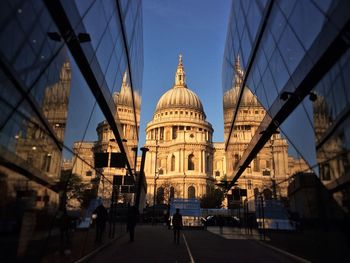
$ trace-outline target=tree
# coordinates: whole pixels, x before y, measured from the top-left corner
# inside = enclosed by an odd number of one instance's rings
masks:
[[[70,170],[62,171],[60,180],[59,184],[62,191],[67,201],[66,205],[71,207],[76,208],[86,205],[88,202],[88,198],[92,196],[93,193],[86,188],[88,188],[88,184],[82,182],[82,180],[80,176],[76,174],[72,173],[71,169]]]
[[[222,203],[225,197],[225,195],[223,191],[221,189],[217,188],[211,187],[209,191],[204,195],[202,197],[200,200],[201,206],[201,208],[220,208],[222,207]]]

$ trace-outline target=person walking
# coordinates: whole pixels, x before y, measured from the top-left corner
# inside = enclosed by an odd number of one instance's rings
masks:
[[[172,220],[174,235],[174,242],[178,244],[179,244],[180,236],[180,231],[182,228],[183,227],[182,216],[179,211],[179,207],[178,209],[177,207],[176,212],[173,216]]]
[[[130,242],[134,242],[134,237],[135,229],[138,218],[138,211],[136,207],[137,206],[133,206],[129,207],[127,215],[127,230],[129,233],[130,238]]]
[[[67,255],[71,253],[71,230],[70,232],[71,219],[68,215],[66,210],[64,210],[61,215],[59,223],[60,231],[60,235],[61,253]]]
[[[165,222],[168,229],[171,229],[170,225],[171,221],[170,222],[171,218],[170,220],[170,215],[169,211],[167,211],[164,216],[164,222]]]
[[[104,204],[101,204],[95,209],[94,214],[96,214],[96,235],[95,242],[102,242],[102,237],[105,231],[106,224],[108,217],[108,213],[106,209],[103,205]]]
[[[225,221],[224,223],[224,219],[220,214],[218,217],[217,223],[219,227],[220,231],[220,234],[223,234],[223,228]]]

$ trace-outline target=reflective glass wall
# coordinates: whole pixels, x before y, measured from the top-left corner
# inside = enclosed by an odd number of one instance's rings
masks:
[[[227,35],[223,64],[223,96],[225,131],[225,141],[227,164],[227,175],[232,189],[247,189],[247,193],[235,198],[233,193],[232,207],[245,207],[249,213],[265,207],[270,207],[281,200],[288,212],[288,217],[305,226],[324,228],[333,228],[337,223],[342,233],[349,234],[349,230],[345,225],[349,215],[349,121],[349,94],[348,81],[349,59],[348,40],[343,37],[349,29],[350,16],[347,11],[350,7],[346,1],[295,1],[278,0],[274,1],[255,0],[257,1],[233,1]],[[345,242],[339,241],[335,242],[341,252]],[[257,205],[257,200],[263,200],[264,204]],[[323,236],[330,237],[322,232]]]
[[[102,241],[116,237],[124,231],[123,212],[127,204],[134,201],[134,182],[122,190],[115,175],[134,174],[136,152],[131,149],[138,146],[138,134],[142,84],[143,60],[142,8],[141,1],[2,1],[0,5],[1,14],[0,23],[0,108],[2,113],[0,119],[0,185],[1,201],[0,210],[1,256],[6,262],[21,261],[70,261],[77,260],[101,245]],[[93,220],[98,215],[110,223],[99,224],[100,220]],[[96,229],[104,229],[103,236],[96,235]],[[100,204],[105,207],[96,210]]]

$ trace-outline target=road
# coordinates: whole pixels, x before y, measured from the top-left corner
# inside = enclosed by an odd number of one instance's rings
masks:
[[[174,243],[172,230],[168,230],[165,226],[160,225],[156,226],[146,225],[141,225],[136,227],[135,242],[129,242],[129,237],[125,235],[98,253],[95,257],[90,258],[88,262],[139,262],[178,262],[176,263],[185,262],[248,262],[279,262],[283,263],[296,262],[303,262],[284,253],[271,248],[262,244],[257,233],[253,235],[246,235],[238,229],[224,228],[221,234],[217,227],[208,227],[208,231],[200,230],[183,230],[181,240],[179,245]]]

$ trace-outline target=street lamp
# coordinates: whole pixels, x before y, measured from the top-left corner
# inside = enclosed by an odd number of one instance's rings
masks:
[[[155,158],[154,175],[154,186],[153,203],[153,221],[152,219],[153,223],[155,219],[155,213],[156,197],[156,182],[159,176],[158,172],[157,171],[158,152],[158,142],[157,133],[156,136],[156,145]]]
[[[273,197],[276,201],[277,197],[276,188],[276,170],[274,158],[274,152],[273,148],[274,140],[271,140],[270,143],[271,148],[271,152],[272,156],[271,155],[272,160],[272,164],[273,174],[271,179],[272,183]]]
[[[183,160],[183,171],[184,175],[183,180],[183,199],[185,199],[185,186],[186,172],[185,174],[186,166],[186,157],[185,159],[186,153],[185,148],[186,144],[185,135],[186,126],[184,126],[184,145]]]
[[[153,206],[155,210],[156,198],[156,182],[159,176],[157,169],[158,153],[158,147],[159,147],[158,143],[158,139],[156,137],[156,145],[155,158],[154,179],[154,188],[153,205]]]

